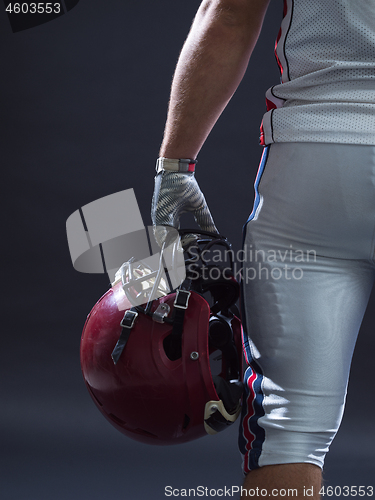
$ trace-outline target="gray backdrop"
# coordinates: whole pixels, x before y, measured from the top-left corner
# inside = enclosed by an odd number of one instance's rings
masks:
[[[178,54],[200,0],[136,0],[83,0],[69,13],[47,24],[13,34],[3,8],[0,15],[2,214],[2,262],[1,439],[0,495],[5,500],[73,500],[166,498],[164,488],[168,485],[178,488],[223,488],[242,484],[236,430],[177,447],[149,447],[123,437],[98,413],[84,386],[80,371],[79,350],[81,330],[88,311],[108,287],[106,275],[79,274],[71,265],[65,231],[65,219],[78,208],[101,197],[127,188],[134,188],[145,224],[150,224],[149,210],[153,187],[154,167],[162,134],[172,73]],[[280,78],[272,51],[282,13],[282,1],[272,0],[259,43],[245,79],[199,155],[197,176],[220,231],[232,241],[235,250],[240,249],[241,229],[251,209],[253,197],[252,187],[261,152],[258,142],[265,90]],[[326,484],[334,486],[374,484],[373,372],[374,318],[372,298],[355,353],[347,409],[342,427],[327,459]]]

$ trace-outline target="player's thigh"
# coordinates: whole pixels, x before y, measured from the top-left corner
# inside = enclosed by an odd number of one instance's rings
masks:
[[[242,292],[245,334],[245,346],[248,360],[253,363],[246,376],[247,392],[244,400],[242,446],[248,456],[253,455],[253,465],[306,461],[322,466],[325,454],[340,424],[345,398],[350,363],[356,339],[374,279],[372,262],[368,258],[372,250],[371,218],[366,215],[357,224],[349,208],[353,202],[344,199],[353,185],[353,177],[342,172],[334,179],[326,166],[334,163],[331,156],[323,169],[321,160],[318,168],[311,172],[311,163],[304,161],[303,148],[282,148],[284,152],[284,164],[275,154],[266,165],[259,188],[258,203],[246,228]],[[362,181],[362,193],[354,202],[357,211],[359,202],[366,211],[372,209],[371,189]],[[332,194],[337,178],[341,189]]]

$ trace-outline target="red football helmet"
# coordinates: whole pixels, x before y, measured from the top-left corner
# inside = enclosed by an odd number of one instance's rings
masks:
[[[111,289],[104,294],[91,311],[84,326],[81,342],[81,366],[86,385],[99,410],[117,429],[129,437],[150,444],[177,444],[218,432],[234,422],[239,414],[242,391],[242,358],[241,325],[235,305],[239,291],[239,286],[233,275],[230,245],[224,237],[212,233],[181,231],[187,278],[176,291],[162,297],[154,289],[163,290],[163,281],[154,279],[158,273],[137,262],[137,269],[132,269],[132,261],[123,265]],[[141,307],[131,298],[144,292],[148,285],[153,289],[151,296],[160,296]],[[231,262],[225,264],[216,252],[221,252]]]

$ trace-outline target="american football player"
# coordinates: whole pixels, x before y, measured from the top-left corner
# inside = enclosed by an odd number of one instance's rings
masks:
[[[265,147],[256,180],[254,206],[244,231],[245,258],[242,285],[242,316],[246,359],[249,365],[246,372],[239,446],[244,458],[243,499],[253,491],[264,491],[276,498],[283,498],[288,488],[298,492],[298,498],[303,498],[308,490],[311,498],[319,498],[324,458],[341,422],[352,353],[374,279],[375,161],[375,91],[374,87],[375,9],[373,2],[355,2],[348,0],[284,0],[284,11],[276,46],[276,56],[282,80],[266,93],[267,109],[261,125],[261,144]],[[217,231],[195,176],[196,159],[205,140],[242,79],[262,26],[269,0],[204,0],[200,6],[179,58],[174,76],[165,131],[158,161],[152,209],[153,224],[178,226],[180,213],[191,211],[203,229]]]

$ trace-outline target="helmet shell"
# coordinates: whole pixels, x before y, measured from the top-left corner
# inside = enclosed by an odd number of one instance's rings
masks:
[[[80,352],[81,366],[84,379],[89,392],[98,408],[114,427],[127,436],[144,443],[164,445],[183,443],[207,435],[204,426],[204,411],[207,401],[219,401],[212,378],[210,367],[208,337],[210,306],[202,296],[192,291],[185,313],[182,340],[182,356],[174,360],[169,358],[163,340],[172,333],[172,325],[154,321],[150,316],[140,313],[135,321],[126,345],[117,363],[113,363],[111,354],[121,334],[122,328],[120,324],[126,310],[132,307],[118,283],[101,297],[88,316],[82,332]],[[237,348],[241,353],[241,323],[235,316],[232,323]],[[151,311],[155,311],[160,303],[165,302],[170,306],[172,316],[175,292],[153,302]]]

